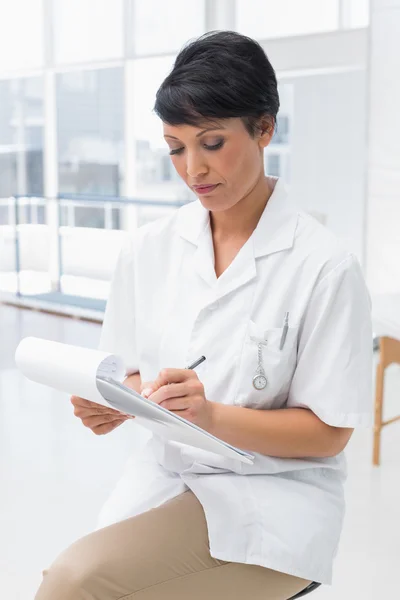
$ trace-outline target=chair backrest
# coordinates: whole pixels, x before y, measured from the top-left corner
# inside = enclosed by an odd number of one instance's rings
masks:
[[[321,583],[313,582],[303,590],[294,596],[287,600],[294,600],[302,597],[305,596],[321,586]]]

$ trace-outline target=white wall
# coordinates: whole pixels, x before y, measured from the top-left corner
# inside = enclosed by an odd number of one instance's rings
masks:
[[[373,0],[372,5],[371,20],[369,78],[370,101],[369,120],[369,155],[368,170],[369,176],[367,213],[368,217],[367,278],[369,286],[373,293],[400,293],[400,287],[400,0]]]
[[[368,39],[367,28],[358,30],[347,30],[269,40],[262,43],[265,50],[274,67],[280,76],[290,72],[325,70],[344,70],[354,68],[364,68],[367,60],[367,47]]]
[[[293,79],[294,85],[294,114],[293,121],[291,183],[290,192],[293,198],[306,210],[319,213],[326,216],[326,225],[335,233],[345,239],[347,246],[363,261],[366,140],[366,75],[363,70],[351,72],[312,76]]]

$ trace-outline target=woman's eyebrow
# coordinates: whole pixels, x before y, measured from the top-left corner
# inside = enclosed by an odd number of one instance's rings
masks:
[[[212,131],[218,130],[225,129],[225,128],[221,126],[219,127],[208,128],[204,130],[203,130],[196,135],[196,137],[200,137],[202,135],[207,132]],[[165,139],[167,137],[176,140],[181,141],[176,137],[168,134],[164,134]]]

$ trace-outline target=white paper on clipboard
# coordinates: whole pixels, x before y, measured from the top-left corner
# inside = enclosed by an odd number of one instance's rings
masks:
[[[253,463],[253,456],[219,439],[175,413],[164,408],[145,398],[130,388],[121,384],[126,372],[121,357],[108,353],[33,337],[22,339],[17,349],[15,357],[18,367],[26,377],[38,383],[46,385],[65,393],[81,397],[105,406],[109,406],[136,417],[136,422],[165,440],[184,444],[208,451],[249,464]]]
[[[52,341],[34,337],[27,337],[22,340],[17,348],[15,356],[16,363],[21,372],[30,380],[53,388],[65,393],[83,398],[102,405],[107,405],[97,388],[96,381],[97,376],[111,376],[116,380],[122,381],[125,374],[124,364],[120,357],[109,353],[82,347]]]
[[[148,400],[133,390],[108,377],[97,377],[97,388],[109,405],[116,409],[136,417],[137,423],[150,430],[166,440],[183,443],[201,449],[219,454],[228,458],[235,459],[247,464],[252,464],[254,459],[252,455],[229,444],[219,439],[197,426],[176,414]]]

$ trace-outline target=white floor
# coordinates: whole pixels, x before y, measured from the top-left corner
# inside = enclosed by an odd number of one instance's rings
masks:
[[[100,508],[122,471],[124,463],[137,444],[134,425],[129,423],[107,436],[96,437],[75,419],[66,396],[29,382],[16,370],[13,357],[19,339],[31,335],[95,348],[101,328],[97,325],[0,305],[0,598],[6,600],[32,600],[40,579],[40,573],[64,547],[93,528]],[[398,568],[400,564],[400,424],[394,424],[384,431],[382,466],[378,469],[371,467],[371,432],[356,432],[348,448],[350,476],[347,486],[348,511],[339,554],[336,563],[334,586],[321,588],[308,598],[318,600],[390,600],[399,596]],[[387,416],[400,413],[400,368],[393,367],[388,371],[386,408]]]

